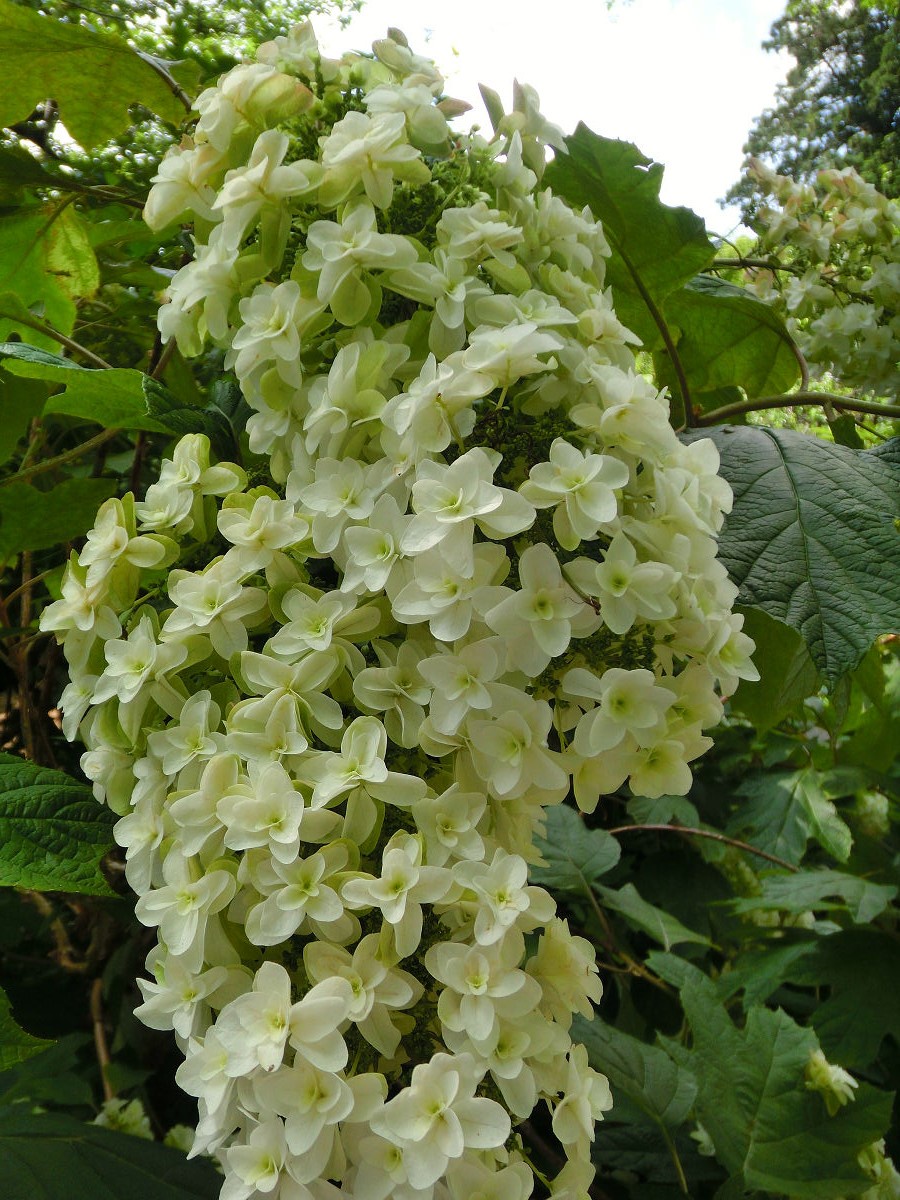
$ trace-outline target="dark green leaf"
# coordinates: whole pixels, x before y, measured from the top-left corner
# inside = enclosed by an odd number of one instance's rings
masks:
[[[689,1061],[700,1085],[696,1113],[712,1139],[720,1162],[747,1187],[814,1200],[858,1194],[872,1184],[858,1164],[857,1153],[883,1135],[890,1119],[892,1096],[861,1083],[852,1102],[830,1117],[821,1097],[804,1088],[804,1071],[817,1044],[814,1032],[796,1025],[784,1012],[752,1007],[744,1029],[736,1029],[709,979],[691,977],[681,989],[682,1004],[692,1029],[693,1045]]]
[[[0,1072],[5,1071],[48,1048],[53,1043],[45,1039],[37,1038],[20,1028],[12,1016],[9,1001],[4,991],[0,988]]]
[[[129,1200],[216,1200],[223,1180],[210,1163],[200,1160],[188,1161],[183,1154],[168,1147],[54,1114],[31,1115],[16,1108],[0,1110],[0,1152],[4,1165],[3,1200],[63,1200]]]
[[[108,895],[112,893],[99,870],[99,861],[112,844],[113,815],[96,801],[90,788],[60,771],[37,766],[13,755],[0,754],[0,885],[35,889]]]
[[[32,420],[41,414],[47,395],[47,386],[38,381],[22,380],[15,378],[0,369],[0,464],[6,463],[28,431]]]
[[[730,903],[733,910],[740,913],[763,910],[799,913],[811,910],[825,910],[845,908],[857,924],[867,924],[880,915],[897,895],[897,886],[874,883],[854,875],[831,870],[803,870],[795,874],[776,874],[765,876],[761,881],[761,893],[755,896],[738,898]]]
[[[118,484],[112,479],[67,479],[49,491],[41,491],[29,484],[13,482],[0,488],[0,561],[8,560],[23,551],[49,548],[82,536],[91,526],[101,503],[115,493]]]
[[[848,859],[852,845],[852,835],[823,786],[823,776],[812,768],[804,768],[798,771],[764,772],[751,776],[740,785],[739,794],[750,797],[750,804],[740,810],[732,820],[729,831],[748,829],[754,844],[791,862],[800,862],[808,837],[812,836],[834,857],[843,862]]]
[[[569,806],[559,805],[548,810],[546,836],[534,839],[546,863],[544,867],[532,867],[530,874],[534,883],[547,888],[578,894],[589,892],[597,879],[615,866],[621,853],[617,839],[600,830],[590,830],[576,811]]]
[[[4,31],[0,49],[0,76],[4,80],[0,97],[0,126],[7,126],[26,119],[37,105],[51,97],[59,106],[61,118],[72,137],[87,150],[115,136],[130,124],[128,106],[137,101],[175,124],[184,118],[184,109],[160,75],[121,39],[110,34],[92,31],[75,22],[62,23],[5,0],[0,0],[0,22]]]
[[[665,300],[664,315],[671,328],[677,328],[677,352],[692,392],[710,393],[737,385],[751,398],[784,393],[800,379],[800,370],[790,337],[781,319],[773,309],[743,289],[710,276],[700,275]],[[721,396],[720,405],[730,402],[726,393]]]
[[[649,349],[660,343],[659,330],[646,301],[659,307],[664,299],[714,260],[715,251],[706,234],[703,220],[686,208],[669,208],[658,199],[664,169],[629,143],[603,138],[580,123],[572,136],[566,139],[568,154],[558,154],[544,176],[546,183],[577,206],[588,205],[601,222],[613,252],[608,267],[607,281],[612,285],[620,320],[639,335]]]
[[[721,455],[721,471],[734,490],[736,501],[719,540],[719,554],[733,581],[740,587],[740,603],[759,608],[797,630],[807,643],[813,661],[830,684],[859,663],[879,634],[900,630],[900,532],[893,522],[900,514],[900,473],[890,460],[867,452],[858,452],[792,431],[755,427],[724,426],[703,431],[714,439]]]
[[[757,847],[792,863],[799,863],[805,851],[810,833],[810,826],[802,806],[796,800],[792,784],[794,772],[760,772],[750,776],[740,784],[739,795],[746,798],[726,828],[729,835],[741,837]]]
[[[576,1016],[572,1032],[573,1038],[586,1046],[591,1065],[609,1078],[614,1097],[623,1092],[654,1123],[675,1129],[685,1121],[697,1095],[697,1083],[690,1073],[677,1066],[665,1052],[623,1032],[597,1018],[590,1022]],[[615,1106],[611,1116],[616,1119]]]
[[[45,414],[59,414],[82,418],[110,428],[136,429],[157,432],[168,432],[168,426],[150,415],[151,399],[165,389],[138,370],[125,368],[102,370],[86,369],[71,361],[21,343],[0,343],[0,356],[4,356],[4,368],[15,376],[45,380],[63,386],[65,390],[49,398],[44,408]]]
[[[783,977],[797,984],[829,988],[829,995],[812,1012],[811,1019],[827,1057],[844,1065],[865,1069],[876,1058],[883,1038],[889,1034],[900,1041],[900,946],[894,936],[872,929],[851,929],[818,939],[808,955],[798,956]]]
[[[27,1062],[0,1073],[0,1105],[47,1105],[91,1109],[94,1104],[93,1091],[87,1079],[84,1064],[94,1058],[93,1040],[85,1034],[67,1034]]]
[[[761,733],[775,726],[818,689],[818,675],[805,642],[795,630],[758,609],[746,610],[743,631],[757,643],[753,661],[760,674],[759,681],[742,681],[730,702],[732,708],[745,715]]]
[[[657,798],[633,797],[628,800],[627,807],[629,815],[636,824],[668,824],[673,822],[695,828],[700,822],[698,811],[694,804],[685,797],[673,796],[662,796]]]
[[[619,913],[628,924],[644,932],[668,949],[674,945],[689,942],[709,945],[709,938],[689,929],[670,914],[643,899],[633,884],[628,883],[618,889],[612,889],[598,884],[596,889],[605,907]]]

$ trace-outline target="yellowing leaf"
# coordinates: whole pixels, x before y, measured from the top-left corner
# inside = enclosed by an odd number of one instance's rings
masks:
[[[130,124],[129,105],[138,102],[175,124],[184,117],[184,108],[159,74],[121,39],[107,33],[94,32],[74,23],[64,23],[5,0],[0,0],[0,80],[0,126],[8,126],[27,118],[38,104],[52,98],[59,107],[61,119],[74,139],[87,150],[110,139]]]

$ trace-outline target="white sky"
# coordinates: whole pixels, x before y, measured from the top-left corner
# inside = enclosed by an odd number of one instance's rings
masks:
[[[544,115],[570,133],[580,119],[603,136],[628,140],[667,167],[661,195],[666,203],[687,205],[704,217],[710,230],[728,234],[738,222],[736,209],[722,210],[717,202],[737,178],[743,157],[741,149],[754,117],[773,101],[775,86],[786,74],[790,59],[760,49],[772,22],[784,11],[784,0],[617,0],[609,13],[604,0],[367,0],[344,33],[322,18],[313,19],[324,53],[333,55],[347,49],[366,49],[392,25],[404,30],[414,51],[430,54],[445,75],[447,93],[473,104],[475,110],[459,120],[490,126],[480,102],[477,84],[482,81],[498,91],[509,108],[514,77],[537,88]]]

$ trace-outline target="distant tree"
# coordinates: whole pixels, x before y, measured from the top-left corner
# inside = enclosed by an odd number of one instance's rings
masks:
[[[744,150],[764,160],[779,172],[809,182],[822,167],[853,165],[861,176],[891,198],[900,195],[900,2],[896,0],[788,0],[785,14],[774,23],[764,47],[768,51],[786,50],[796,61],[776,93],[776,104],[757,117]],[[745,179],[733,187],[727,198],[752,209],[753,183]]]

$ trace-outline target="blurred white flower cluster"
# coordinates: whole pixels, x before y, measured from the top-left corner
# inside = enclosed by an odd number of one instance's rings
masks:
[[[560,1200],[587,1196],[594,1123],[612,1103],[607,1085],[569,1035],[573,1013],[589,1015],[602,994],[591,944],[556,916],[552,896],[527,882],[546,808],[573,794],[584,812],[627,782],[636,794],[685,793],[726,694],[755,673],[714,537],[732,500],[711,441],[681,445],[668,424],[667,401],[635,370],[632,342],[603,287],[606,246],[600,225],[540,186],[546,144],[563,145],[524,86],[491,140],[451,132],[440,74],[394,30],[367,55],[327,60],[304,24],[199,96],[196,133],[163,162],[145,212],[152,227],[193,219],[195,256],[173,277],[159,326],[189,356],[218,345],[250,406],[248,468],[211,460],[205,436],[184,436],[143,500],[108,500],[42,624],[62,640],[73,678],[62,699],[67,735],[85,740],[83,764],[98,797],[116,811],[139,920],[158,931],[138,1014],[151,1027],[173,1030],[186,1059],[176,1078],[201,1109],[192,1152],[217,1154],[225,1172],[222,1199],[528,1200],[533,1171],[516,1126],[542,1102],[568,1163],[547,1187]]]
[[[801,351],[819,374],[827,372],[840,384],[892,400],[900,394],[900,203],[879,193],[852,168],[821,170],[814,187],[775,173],[757,160],[750,161],[749,173],[770,199],[757,213],[762,247],[786,268],[754,273],[752,285],[759,295],[780,308]]]

